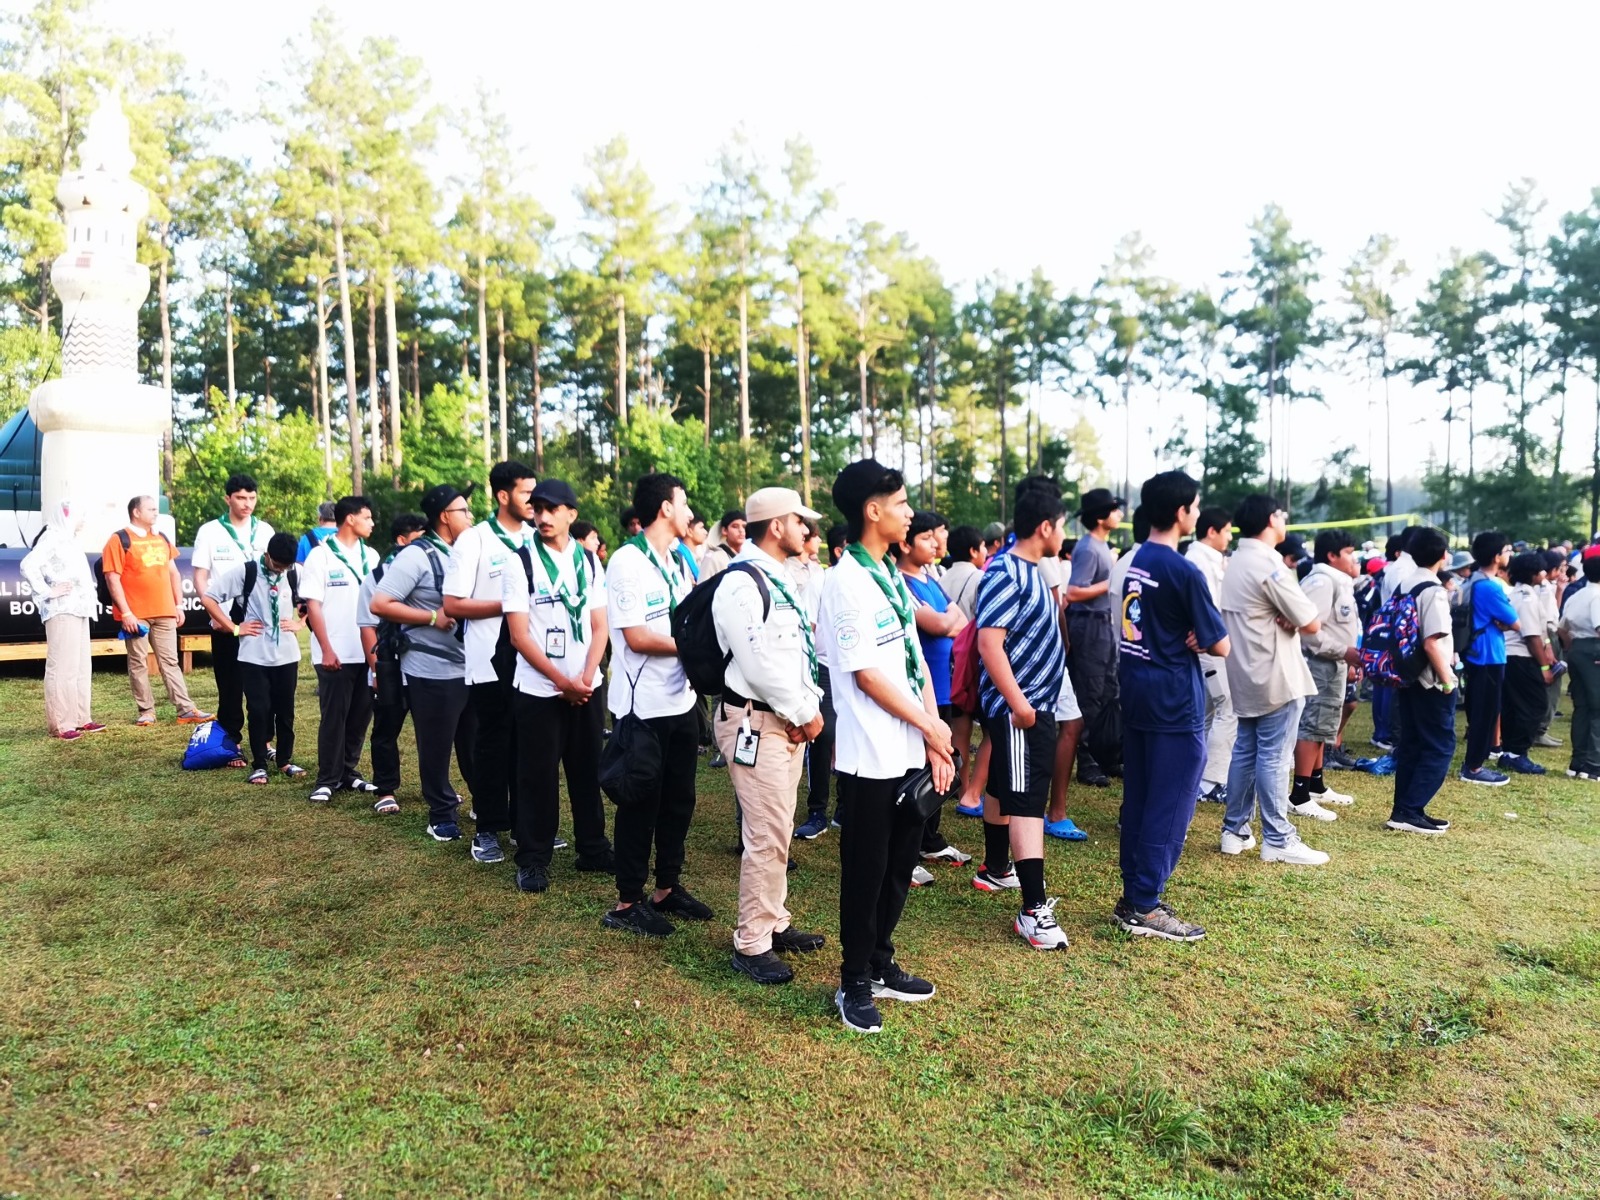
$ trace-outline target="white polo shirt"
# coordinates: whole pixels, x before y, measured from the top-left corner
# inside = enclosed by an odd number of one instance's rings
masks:
[[[358,601],[361,585],[379,561],[377,554],[361,541],[351,550],[337,543],[335,533],[313,548],[300,568],[300,593],[303,599],[319,601],[322,605],[322,617],[328,638],[342,664],[359,664],[365,661],[360,641],[358,619]],[[321,665],[320,644],[313,639],[313,660]]]
[[[573,539],[563,553],[547,547],[557,573],[553,580],[535,547],[533,551],[533,593],[530,597],[527,577],[521,569],[504,571],[503,613],[527,613],[531,636],[555,666],[571,679],[581,674],[592,642],[592,615],[607,608],[606,576],[597,559]],[[535,697],[553,698],[559,694],[554,683],[519,654],[516,661],[514,683],[516,690]],[[559,592],[563,587],[570,598],[578,596],[578,573],[581,568],[584,586],[583,607],[575,627]]]
[[[835,766],[838,772],[873,779],[895,779],[926,764],[927,757],[922,735],[912,726],[887,712],[860,690],[853,672],[873,667],[921,707],[922,699],[906,677],[905,643],[907,639],[920,656],[914,624],[903,628],[891,604],[867,570],[846,552],[837,566],[825,572],[817,634],[820,649],[825,647],[836,716]]]
[[[252,517],[249,528],[241,533],[224,518],[219,517],[202,525],[196,532],[191,557],[191,567],[211,571],[242,564],[249,559],[258,559],[265,551],[274,531],[270,524]]]
[[[443,594],[461,599],[501,602],[505,591],[504,578],[509,566],[520,574],[523,570],[515,552],[505,545],[489,522],[485,520],[467,531],[452,546],[446,570]],[[468,685],[497,682],[492,659],[501,632],[502,617],[487,617],[466,620],[463,642],[466,665],[465,679]],[[521,530],[510,535],[514,543],[520,538],[527,545],[530,527],[525,524]]]
[[[628,647],[623,630],[638,626],[664,637],[671,637],[671,612],[693,588],[695,581],[679,555],[669,553],[663,562],[653,550],[650,558],[635,545],[623,544],[610,557],[607,572],[608,615],[613,652],[609,692],[610,711],[619,718],[632,711],[644,719],[682,714],[694,705],[697,698],[676,656],[637,654]]]

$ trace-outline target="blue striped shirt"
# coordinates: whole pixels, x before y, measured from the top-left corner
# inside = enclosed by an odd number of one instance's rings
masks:
[[[980,579],[975,617],[979,628],[1005,628],[1004,650],[1018,685],[1030,705],[1039,712],[1049,712],[1055,709],[1065,668],[1065,654],[1058,617],[1058,605],[1035,564],[1008,552],[991,563]],[[979,702],[984,716],[993,720],[1010,715],[1006,701],[986,669],[980,669]]]

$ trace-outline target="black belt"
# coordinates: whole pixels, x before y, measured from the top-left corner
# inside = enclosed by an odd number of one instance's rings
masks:
[[[741,696],[730,689],[725,688],[721,698],[723,706],[729,706],[741,709],[748,706],[756,711],[771,713],[775,711],[769,705]]]

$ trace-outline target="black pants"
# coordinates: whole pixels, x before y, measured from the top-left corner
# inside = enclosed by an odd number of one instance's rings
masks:
[[[536,697],[515,691],[513,698],[515,738],[520,743],[514,807],[517,867],[548,867],[559,820],[560,774],[564,767],[572,815],[577,861],[602,861],[611,850],[598,778],[603,713],[592,698],[585,704],[575,706],[558,697]]]
[[[822,732],[807,746],[808,804],[808,816],[827,818],[833,765],[836,719],[828,669],[823,666],[820,670],[820,685],[822,690],[820,709],[823,720]]]
[[[1068,658],[1069,673],[1085,724],[1078,754],[1086,747],[1095,761],[1104,769],[1118,770],[1121,764],[1119,679],[1118,674],[1118,646],[1114,637],[1111,612],[1091,612],[1075,606],[1068,609],[1068,624],[1071,646]]]
[[[1469,664],[1464,669],[1464,702],[1467,718],[1466,748],[1463,769],[1470,771],[1482,767],[1494,745],[1497,725],[1501,714],[1502,696],[1506,669],[1504,664]]]
[[[371,745],[372,781],[382,795],[392,795],[398,791],[401,779],[401,758],[398,740],[409,710],[409,690],[402,686],[398,702],[389,704],[374,703],[373,711]]]
[[[275,738],[277,762],[284,767],[293,763],[295,694],[298,671],[298,663],[269,667],[239,662],[239,670],[248,710],[248,730],[253,769],[268,768],[267,746]]]
[[[458,728],[467,709],[468,691],[464,678],[440,679],[408,678],[407,689],[417,747],[418,771],[423,799],[428,804],[429,824],[455,823],[455,792],[451,779],[451,747],[457,744]]]
[[[469,685],[469,706],[475,726],[471,756],[472,772],[468,782],[472,794],[479,832],[501,833],[512,829],[512,796],[516,794],[518,775],[518,750],[510,673],[504,681]]]
[[[898,813],[893,801],[905,776],[888,779],[869,779],[841,773],[837,776],[841,801],[849,815],[840,832],[840,909],[841,979],[846,985],[878,977],[894,958],[893,936],[906,900],[924,826],[922,822]]]
[[[649,871],[651,847],[656,848],[655,879],[658,889],[670,889],[679,883],[685,855],[685,842],[695,805],[695,782],[700,726],[694,707],[680,714],[645,720],[660,743],[663,768],[658,788],[617,809],[614,834],[617,890],[620,902],[629,903],[642,900]]]
[[[1531,657],[1507,657],[1501,724],[1503,749],[1513,755],[1526,755],[1544,717],[1546,701],[1546,686],[1538,663]]]
[[[1394,796],[1392,819],[1403,820],[1421,815],[1446,779],[1455,748],[1455,695],[1434,689],[1413,686],[1396,689],[1395,711],[1398,733],[1395,752]]]
[[[315,666],[320,714],[316,786],[337,789],[358,776],[361,753],[372,711],[372,692],[367,679],[368,669],[364,663],[344,664],[337,670],[329,670],[320,665]]]
[[[213,630],[211,634],[211,655],[218,696],[215,711],[215,719],[224,731],[236,744],[240,744],[243,736],[245,716],[243,687],[238,658],[239,639],[231,633]]]

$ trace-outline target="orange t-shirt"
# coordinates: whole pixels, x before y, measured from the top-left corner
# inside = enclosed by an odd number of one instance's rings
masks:
[[[177,616],[169,564],[177,558],[176,550],[159,531],[143,536],[128,528],[129,549],[124,552],[119,534],[112,534],[102,553],[102,570],[106,574],[118,573],[125,596],[136,617],[147,621],[152,618]],[[113,606],[113,617],[120,621],[123,614]]]

